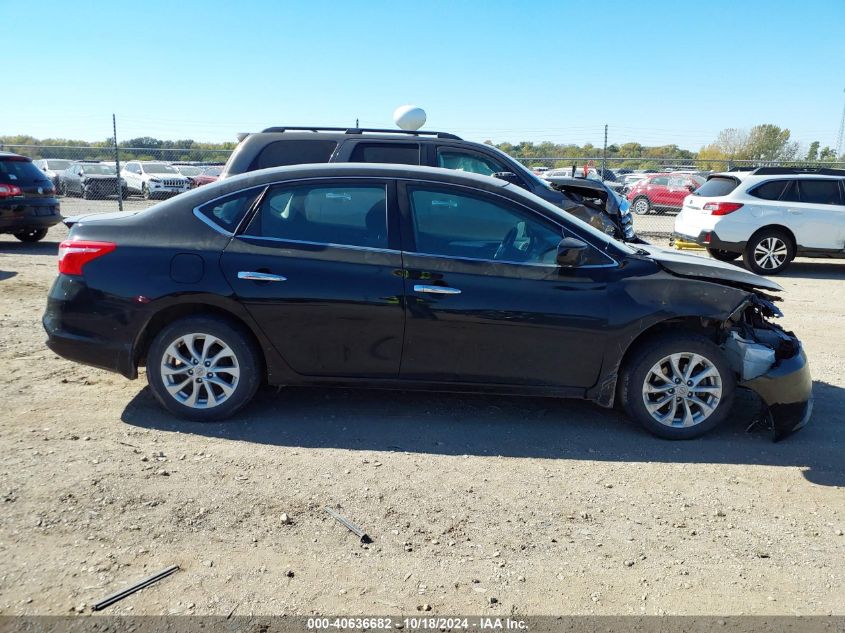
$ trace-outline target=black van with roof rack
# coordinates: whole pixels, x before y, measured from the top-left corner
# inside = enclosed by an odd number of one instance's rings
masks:
[[[610,235],[626,241],[640,242],[634,233],[632,217],[626,208],[622,210],[615,194],[605,186],[590,188],[551,183],[540,178],[519,162],[493,146],[465,140],[451,133],[425,130],[405,131],[396,129],[299,126],[266,127],[261,133],[239,134],[239,143],[226,164],[221,178],[272,167],[314,163],[388,163],[448,168],[500,178],[525,189]]]

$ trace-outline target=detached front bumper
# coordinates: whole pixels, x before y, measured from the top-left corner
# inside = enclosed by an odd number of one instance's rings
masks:
[[[779,441],[807,424],[811,415],[813,403],[812,380],[805,352],[799,343],[798,352],[792,357],[780,360],[774,367],[764,374],[753,379],[741,382],[739,385],[750,389],[759,395],[767,409],[766,413],[773,428],[774,441]]]

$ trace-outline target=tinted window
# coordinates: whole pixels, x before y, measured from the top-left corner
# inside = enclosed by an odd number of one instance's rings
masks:
[[[234,232],[243,217],[261,192],[261,187],[237,193],[205,204],[198,209],[201,214],[222,228],[230,232]]]
[[[838,181],[830,179],[825,180],[803,180],[797,181],[800,193],[800,201],[806,203],[829,205],[838,205],[842,204],[841,194]]]
[[[748,192],[751,195],[758,198],[766,200],[779,200],[789,182],[788,180],[774,180],[759,185]]]
[[[797,185],[797,181],[786,181],[786,187],[780,198],[781,201],[796,202],[800,202],[799,194]]]
[[[526,213],[479,197],[455,194],[451,192],[417,188],[410,188],[410,196],[414,219],[414,227],[417,252],[445,256],[517,262],[555,264],[556,250],[561,238],[559,230]]]
[[[380,143],[357,143],[350,157],[350,162],[389,163],[416,165],[420,165],[420,144]]]
[[[47,168],[56,171],[61,171],[65,169],[69,166],[70,162],[71,161],[59,159],[52,159],[43,161]]]
[[[668,185],[669,179],[668,177],[656,177],[651,179],[648,183],[649,185],[660,186],[664,186]]]
[[[0,183],[9,184],[31,184],[37,182],[48,182],[43,172],[36,167],[33,163],[27,160],[4,160],[0,159]]]
[[[497,172],[507,171],[511,171],[498,161],[491,158],[472,153],[463,152],[452,150],[438,150],[437,156],[438,160],[438,167],[463,171],[485,175],[491,175]]]
[[[336,141],[314,139],[316,140],[283,140],[270,143],[259,153],[250,167],[250,171],[260,169],[278,166],[314,163],[327,163],[337,145]]]
[[[718,197],[730,194],[738,186],[739,181],[731,177],[714,176],[710,178],[696,190],[695,194],[700,196],[711,197]]]
[[[246,231],[250,235],[288,240],[381,248],[388,246],[385,188],[371,185],[309,186],[275,188],[268,193]]]

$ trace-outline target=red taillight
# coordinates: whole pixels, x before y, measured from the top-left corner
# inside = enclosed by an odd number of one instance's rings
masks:
[[[711,215],[720,216],[729,214],[741,208],[744,205],[740,203],[722,202],[708,202],[703,207],[703,211],[709,211]]]
[[[67,240],[60,243],[58,254],[58,268],[60,273],[70,275],[81,275],[83,266],[91,261],[115,250],[117,244],[110,242],[106,242],[82,240]]]
[[[0,199],[22,195],[22,191],[20,187],[16,185],[10,184],[0,184]]]

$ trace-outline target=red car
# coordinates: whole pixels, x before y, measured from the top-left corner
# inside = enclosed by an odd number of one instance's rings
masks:
[[[192,177],[193,187],[197,187],[215,182],[219,177],[222,172],[223,168],[222,166],[214,166],[206,168],[201,174]]]
[[[685,173],[657,173],[635,183],[627,195],[627,199],[631,202],[631,211],[638,214],[646,214],[653,210],[659,213],[669,210],[680,211],[685,197],[704,183],[704,179],[697,175]]]

